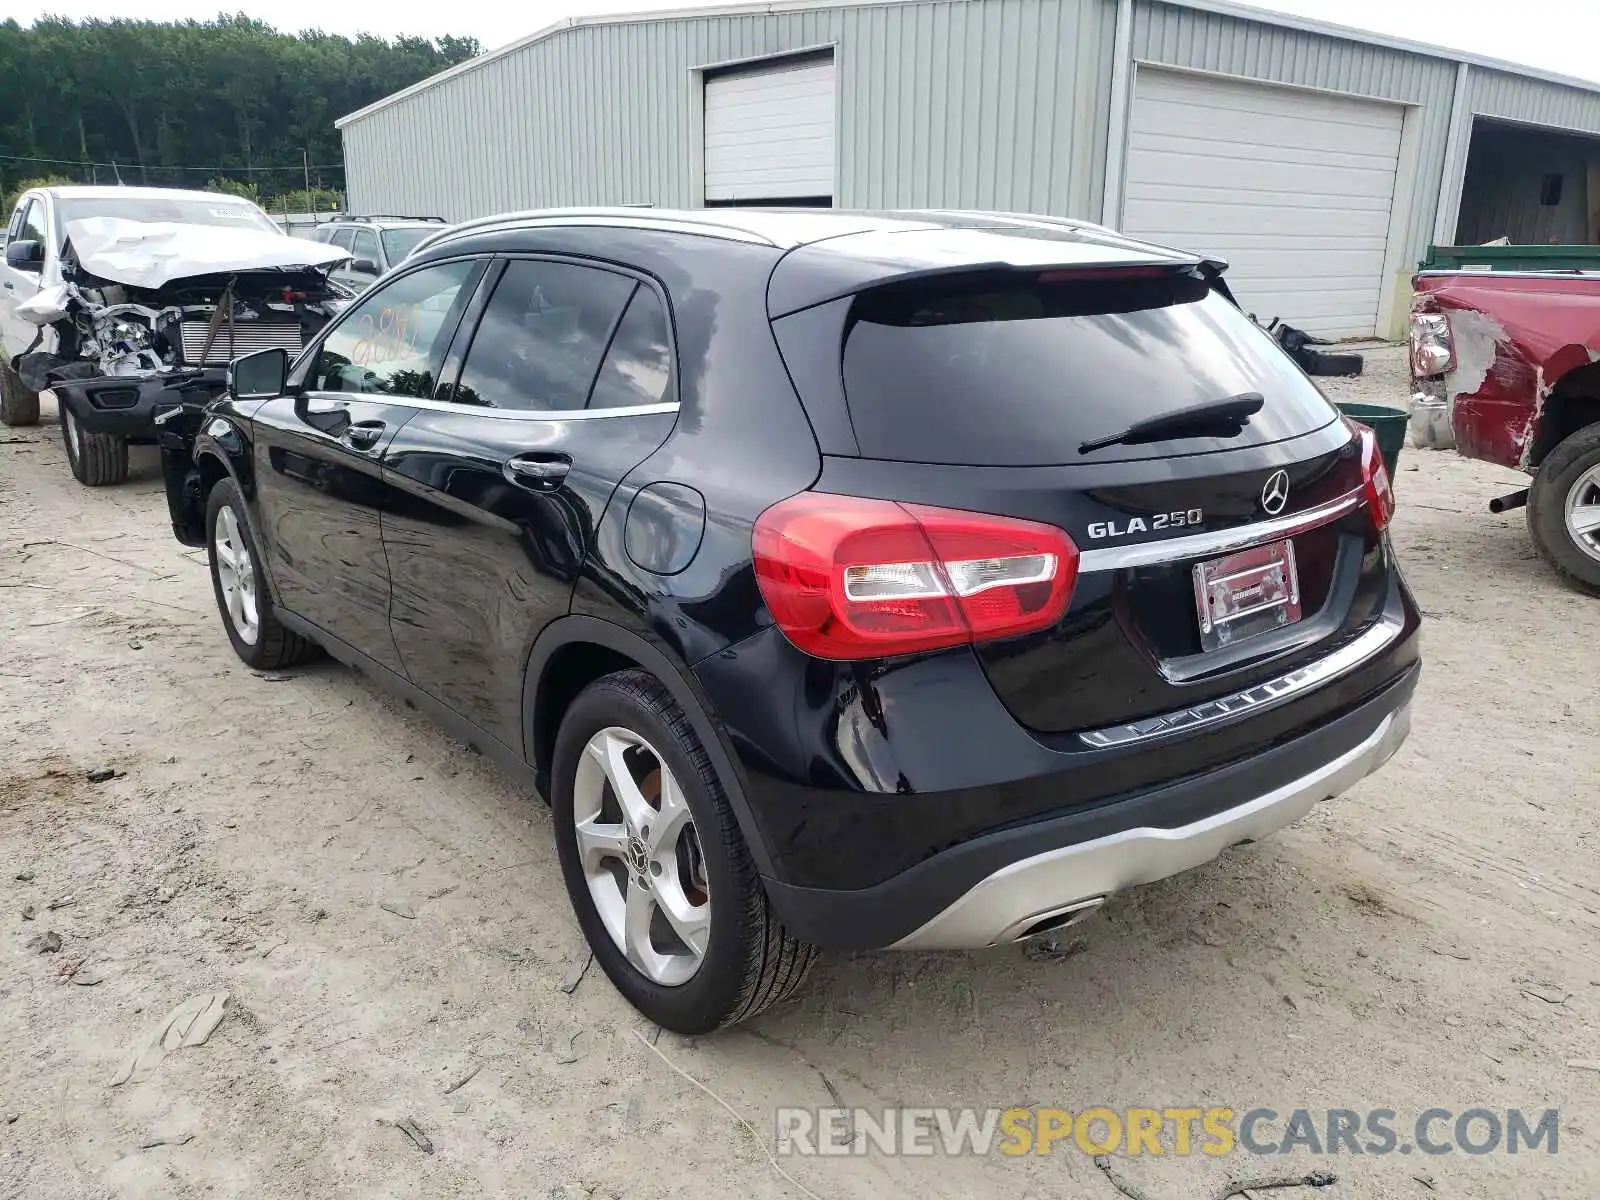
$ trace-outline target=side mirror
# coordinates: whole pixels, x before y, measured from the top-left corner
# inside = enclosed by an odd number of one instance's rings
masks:
[[[269,399],[281,396],[285,393],[289,362],[288,352],[280,347],[273,347],[238,357],[231,362],[227,374],[228,391],[237,399]]]
[[[376,276],[381,272],[379,266],[375,261],[365,258],[353,259],[350,265],[350,270],[357,273],[368,274]]]
[[[36,272],[41,270],[44,257],[43,244],[35,240],[17,240],[9,243],[5,250],[5,259],[7,266],[17,269]]]

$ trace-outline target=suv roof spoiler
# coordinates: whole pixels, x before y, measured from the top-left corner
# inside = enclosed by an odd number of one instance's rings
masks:
[[[1135,241],[1093,226],[1074,230],[1074,237],[1039,237],[1024,229],[946,227],[882,233],[874,231],[842,235],[801,246],[786,254],[775,267],[768,285],[768,309],[773,319],[890,283],[982,272],[1109,271],[1152,269],[1159,271],[1212,270],[1198,255]]]

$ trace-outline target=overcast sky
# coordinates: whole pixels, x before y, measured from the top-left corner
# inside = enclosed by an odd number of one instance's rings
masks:
[[[319,27],[327,32],[475,36],[488,48],[508,43],[568,16],[693,6],[683,0],[526,0],[518,5],[504,0],[387,0],[383,3],[328,4],[326,0],[143,0],[135,6],[121,0],[0,0],[0,18],[14,16],[26,23],[51,12],[108,18],[133,14],[150,19],[209,18],[221,7],[254,15],[285,31]],[[1255,0],[1256,6],[1308,16],[1600,81],[1600,5],[1593,0]]]

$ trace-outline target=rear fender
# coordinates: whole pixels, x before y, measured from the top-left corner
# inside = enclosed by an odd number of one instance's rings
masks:
[[[752,814],[743,773],[724,732],[710,714],[708,701],[686,665],[662,646],[627,628],[593,616],[573,613],[555,620],[540,633],[531,651],[525,674],[523,705],[524,756],[536,773],[539,790],[550,799],[549,761],[539,761],[541,748],[553,746],[557,729],[545,726],[541,693],[551,682],[551,665],[559,666],[559,651],[579,642],[601,647],[631,661],[657,678],[671,693],[685,713],[710,758],[759,872],[766,877],[773,873],[769,848]]]
[[[1591,425],[1600,424],[1600,363],[1586,362],[1560,378],[1544,397],[1535,434],[1528,457],[1529,468],[1537,468],[1554,448],[1573,434]]]
[[[1531,472],[1553,444],[1546,431],[1546,414],[1563,381],[1600,359],[1600,288],[1593,279],[1573,276],[1418,276],[1416,312],[1441,312],[1449,317],[1457,365],[1444,377],[1457,449],[1464,455]]]

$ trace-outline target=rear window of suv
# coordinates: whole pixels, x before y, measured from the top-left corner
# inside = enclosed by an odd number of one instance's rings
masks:
[[[421,242],[426,236],[439,231],[437,226],[423,227],[389,228],[381,231],[382,243],[390,266],[397,265],[409,255]]]
[[[1042,465],[1158,457],[1276,441],[1322,427],[1337,416],[1328,402],[1268,336],[1203,280],[1191,273],[1058,272],[1029,275],[983,273],[882,287],[860,294],[853,303],[843,346],[843,383],[860,451],[866,457],[918,462],[982,465]],[[1247,392],[1259,392],[1267,402],[1238,438],[1183,439],[1079,453],[1081,443],[1115,435],[1141,420]]]

